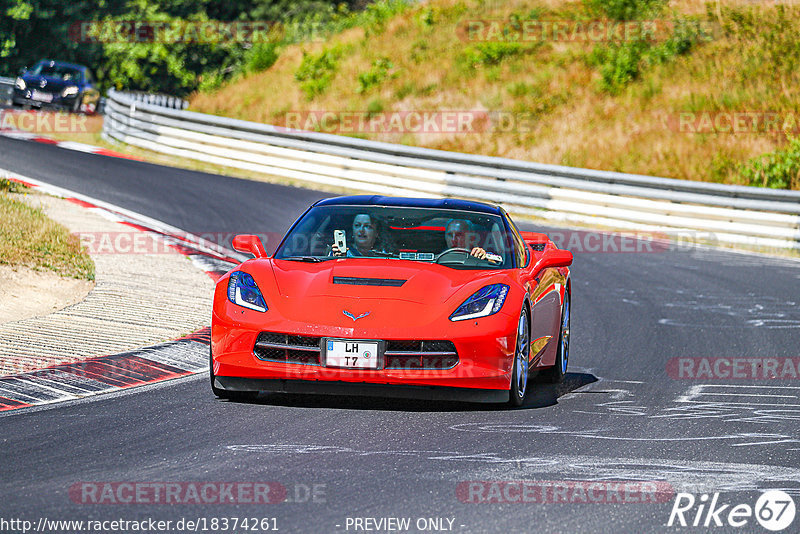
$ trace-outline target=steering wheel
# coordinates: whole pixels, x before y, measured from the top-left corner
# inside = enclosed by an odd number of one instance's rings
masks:
[[[446,256],[447,254],[455,252],[460,252],[465,253],[467,257],[471,256],[471,251],[467,249],[459,247],[453,247],[445,250],[438,254],[436,258],[436,263],[438,263],[440,259]],[[466,262],[466,257],[465,260]]]

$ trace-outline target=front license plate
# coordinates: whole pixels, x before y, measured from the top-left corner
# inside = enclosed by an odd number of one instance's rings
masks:
[[[325,352],[325,365],[328,367],[335,367],[361,369],[379,369],[380,344],[382,344],[378,341],[326,339],[323,341]]]
[[[49,93],[45,93],[35,90],[33,90],[31,97],[34,100],[44,102],[51,102],[53,98],[53,95]]]

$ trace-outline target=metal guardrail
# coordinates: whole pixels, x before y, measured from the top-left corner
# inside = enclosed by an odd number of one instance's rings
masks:
[[[188,108],[188,101],[175,97],[167,95],[145,93],[139,92],[129,92],[124,94],[136,102],[141,102],[167,108],[182,110]]]
[[[184,103],[177,109],[151,103],[147,97],[109,91],[103,134],[115,140],[156,151],[230,167],[286,177],[292,179],[379,194],[424,196],[452,196],[503,204],[507,209],[559,222],[577,222],[629,230],[690,235],[686,238],[772,247],[800,249],[800,192],[741,186],[732,186],[575,168],[405,146],[321,133],[290,130],[275,126],[186,111]]]
[[[0,105],[10,105],[12,97],[15,80],[16,79],[12,78],[0,77]]]

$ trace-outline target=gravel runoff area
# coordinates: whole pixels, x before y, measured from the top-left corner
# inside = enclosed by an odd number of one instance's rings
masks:
[[[185,256],[141,231],[116,221],[113,215],[103,209],[88,207],[68,200],[42,194],[27,195],[27,202],[43,208],[47,216],[95,244],[88,249],[95,264],[95,285],[83,300],[50,314],[7,322],[0,324],[0,376],[21,373],[58,364],[80,361],[88,358],[127,351],[183,336],[210,324],[213,284],[212,278]],[[46,285],[38,291],[48,291]]]

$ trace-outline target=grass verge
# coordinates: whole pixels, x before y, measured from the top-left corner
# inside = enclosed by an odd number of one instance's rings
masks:
[[[42,209],[32,207],[14,197],[15,194],[28,194],[27,187],[6,179],[0,179],[0,264],[28,267],[37,270],[48,270],[68,278],[94,280],[95,272],[93,262],[85,250],[81,248],[79,240],[64,227],[46,216]]]
[[[565,0],[488,2],[480,0],[433,0],[386,12],[380,27],[344,25],[323,42],[300,42],[283,46],[279,56],[267,69],[232,79],[213,91],[201,91],[191,97],[191,110],[284,126],[290,118],[331,112],[404,117],[409,112],[459,110],[498,118],[480,131],[393,130],[348,129],[343,120],[331,120],[328,132],[425,147],[563,165],[710,182],[790,188],[800,187],[791,166],[782,165],[791,137],[800,133],[800,93],[791,89],[799,84],[800,6],[742,0],[707,4],[700,0]],[[590,31],[573,40],[571,30],[589,27],[602,20],[605,28],[632,27],[641,33],[602,32],[598,38]],[[567,34],[551,31],[554,27],[568,29]]]

